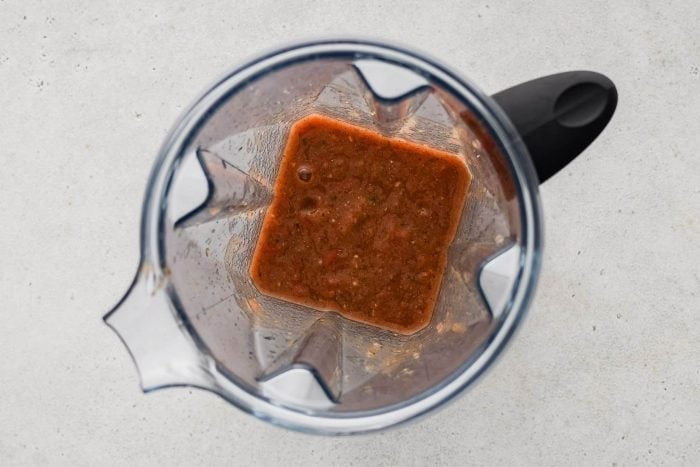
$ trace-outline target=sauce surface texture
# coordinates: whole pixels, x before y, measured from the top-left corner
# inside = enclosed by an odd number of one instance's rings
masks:
[[[291,129],[276,181],[273,201],[266,214],[250,268],[252,279],[262,293],[321,310],[336,311],[347,318],[404,334],[410,334],[424,327],[430,322],[445,268],[448,248],[456,232],[471,177],[465,162],[458,156],[399,139],[390,139],[372,131],[319,115],[311,115],[295,123]]]

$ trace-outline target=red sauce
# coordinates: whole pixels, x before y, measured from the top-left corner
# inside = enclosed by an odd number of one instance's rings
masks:
[[[320,115],[313,115],[296,122],[292,127],[279,170],[273,201],[266,214],[250,270],[253,281],[262,293],[321,310],[335,311],[347,318],[409,335],[430,323],[445,266],[448,248],[456,232],[471,176],[463,160],[458,156],[407,141],[387,138],[375,132]]]

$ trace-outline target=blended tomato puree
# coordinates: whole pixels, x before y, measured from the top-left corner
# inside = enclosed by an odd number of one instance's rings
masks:
[[[426,326],[431,319],[445,267],[448,248],[456,232],[471,177],[467,166],[459,156],[403,140],[388,138],[372,131],[320,115],[312,115],[298,121],[292,126],[275,185],[273,201],[266,214],[250,268],[252,279],[262,293],[323,311],[335,311],[347,318],[404,334],[410,334]]]

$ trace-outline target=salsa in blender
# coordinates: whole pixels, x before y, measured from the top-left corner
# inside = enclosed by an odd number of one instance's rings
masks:
[[[250,268],[252,279],[262,293],[319,310],[334,311],[347,318],[403,334],[411,334],[425,327],[431,320],[447,259],[448,248],[455,235],[471,178],[468,168],[460,156],[401,139],[389,138],[376,132],[321,115],[311,115],[298,121],[292,126],[275,184],[273,201],[266,214]]]

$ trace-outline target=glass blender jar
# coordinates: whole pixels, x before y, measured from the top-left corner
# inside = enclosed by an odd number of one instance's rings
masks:
[[[579,154],[602,131],[614,112],[618,95],[611,81],[598,73],[578,71],[549,76],[516,86],[490,97],[445,66],[421,54],[390,45],[358,40],[328,40],[289,46],[261,56],[228,73],[203,94],[177,122],[160,151],[149,180],[144,203],[141,230],[141,260],[135,280],[121,302],[105,316],[106,323],[121,337],[137,366],[144,392],[170,386],[192,386],[209,390],[256,417],[299,431],[336,435],[374,431],[411,420],[442,405],[460,393],[488,368],[506,345],[528,308],[539,272],[543,236],[537,186]],[[403,335],[265,295],[256,289],[247,271],[273,190],[286,139],[293,122],[312,114],[320,114],[378,132],[455,154],[464,161],[473,175],[455,238],[451,243],[432,322],[412,335]]]

